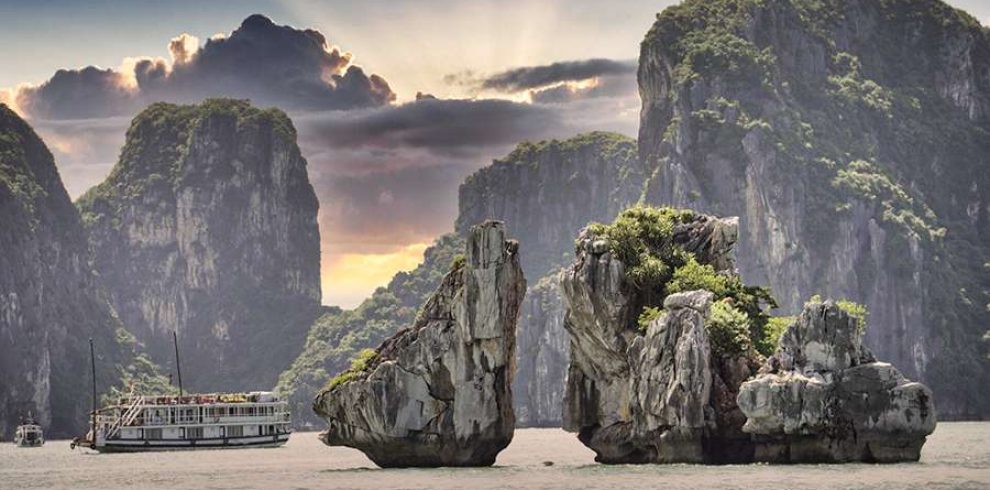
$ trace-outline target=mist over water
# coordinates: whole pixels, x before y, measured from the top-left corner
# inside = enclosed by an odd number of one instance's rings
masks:
[[[734,488],[984,488],[990,487],[990,422],[941,423],[925,445],[920,463],[885,465],[741,465],[719,466],[676,465],[608,466],[593,463],[593,453],[578,442],[575,436],[556,429],[517,429],[513,443],[500,454],[495,468],[379,469],[358,451],[345,448],[328,448],[318,441],[315,433],[296,433],[283,448],[132,454],[100,454],[87,450],[70,451],[67,440],[49,441],[43,448],[23,449],[8,443],[0,444],[0,489],[52,488],[57,489],[178,489],[357,488],[364,489],[405,488],[455,489],[500,488],[534,489],[539,488],[707,488],[715,486]]]

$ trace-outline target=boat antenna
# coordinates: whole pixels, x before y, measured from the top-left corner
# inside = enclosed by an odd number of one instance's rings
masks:
[[[177,332],[173,330],[173,338],[175,351],[175,355],[177,375],[179,392],[179,397],[183,396],[183,390],[181,372],[179,352],[177,338]]]
[[[92,423],[93,441],[95,443],[97,426],[97,387],[96,380],[95,357],[95,353],[93,339],[89,338],[91,358],[92,388]]]

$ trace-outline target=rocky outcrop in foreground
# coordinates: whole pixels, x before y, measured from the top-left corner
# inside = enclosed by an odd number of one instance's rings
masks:
[[[990,269],[983,266],[990,254],[990,137],[990,33],[977,19],[939,0],[827,1],[686,0],[663,10],[641,44],[638,75],[642,106],[638,154],[649,176],[643,198],[646,203],[691,207],[707,213],[739,216],[742,243],[737,259],[743,278],[772,287],[785,314],[799,314],[805,299],[814,294],[857,300],[872,311],[866,341],[907,375],[931,385],[939,399],[940,415],[985,419],[990,413],[990,368],[982,338],[990,322],[985,291],[990,283]]]
[[[865,461],[870,462],[917,461],[926,438],[935,428],[936,416],[931,390],[923,384],[909,381],[891,364],[876,361],[873,355],[861,342],[862,334],[855,319],[831,302],[807,304],[798,320],[783,334],[776,354],[769,358],[759,377],[743,384],[738,397],[738,405],[748,418],[743,430],[754,435],[758,445],[756,461],[789,463]]]
[[[326,445],[358,448],[381,467],[487,466],[493,464],[498,453],[510,443],[514,428],[511,387],[514,365],[516,323],[526,286],[519,262],[518,243],[507,239],[503,223],[490,221],[473,228],[467,240],[466,257],[456,260],[432,297],[425,303],[414,325],[386,340],[379,348],[356,362],[353,369],[338,376],[316,398],[313,409],[329,424],[321,438]]]
[[[564,429],[578,433],[579,440],[596,452],[596,460],[605,463],[715,463],[748,461],[754,452],[748,436],[740,430],[744,420],[733,402],[738,385],[755,372],[752,351],[716,353],[706,328],[714,295],[707,291],[684,291],[662,297],[663,313],[641,331],[635,326],[644,306],[642,298],[657,294],[667,286],[659,286],[650,291],[637,290],[627,271],[632,269],[614,256],[612,243],[587,228],[579,238],[576,262],[561,274],[561,289],[567,311],[564,325],[571,337],[571,355],[564,410]],[[727,276],[733,273],[732,247],[736,239],[737,221],[685,214],[686,221],[673,224],[671,234],[656,248],[669,250],[675,248]]]

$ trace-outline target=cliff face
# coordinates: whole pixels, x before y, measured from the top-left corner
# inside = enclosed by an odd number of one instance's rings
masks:
[[[122,320],[162,364],[174,365],[170,347],[171,331],[177,330],[183,354],[184,379],[191,390],[259,389],[274,385],[278,374],[291,362],[318,312],[320,301],[318,203],[307,176],[306,163],[296,145],[294,127],[282,111],[253,109],[247,102],[216,99],[198,106],[152,105],[133,120],[120,160],[106,181],[85,194],[78,202],[94,254],[93,264]]]
[[[488,222],[473,228],[467,239],[466,255],[458,258],[433,295],[426,302],[412,327],[400,331],[354,363],[352,369],[336,377],[314,402],[314,410],[327,421],[328,429],[320,437],[326,444],[349,446],[360,450],[381,467],[431,466],[485,466],[493,464],[498,453],[510,443],[514,428],[511,387],[515,355],[516,320],[527,287],[519,264],[518,243],[507,239],[502,223]]]
[[[645,201],[683,206],[723,215],[739,215],[743,241],[737,263],[745,279],[771,286],[785,312],[798,312],[804,298],[816,293],[856,300],[870,307],[872,324],[865,339],[881,356],[902,368],[907,376],[929,382],[940,401],[940,412],[950,416],[990,414],[990,397],[983,388],[990,380],[981,335],[990,321],[987,311],[990,205],[988,200],[990,140],[990,35],[974,19],[937,1],[856,2],[851,0],[759,2],[746,0],[690,1],[664,11],[642,43],[639,72],[642,107],[638,152],[646,167],[657,169],[646,186]]]
[[[489,218],[509,222],[513,234],[527,248],[521,259],[526,275],[540,278],[525,302],[519,322],[519,342],[515,392],[517,422],[521,426],[560,426],[568,346],[567,334],[562,328],[563,310],[556,282],[557,271],[571,261],[574,236],[590,221],[608,221],[639,199],[646,174],[639,164],[634,140],[616,134],[596,132],[577,136],[568,140],[520,144],[512,153],[469,177],[459,190],[459,214],[456,227],[460,234],[465,233],[470,225]]]
[[[0,104],[0,340],[0,372],[4,376],[0,386],[0,435],[10,438],[21,417],[31,412],[50,437],[76,435],[85,424],[90,404],[89,347],[87,339],[93,338],[96,347],[107,362],[101,362],[99,375],[103,384],[112,380],[112,366],[121,353],[115,337],[119,323],[100,294],[88,263],[88,249],[81,221],[63,186],[51,154],[30,126],[4,105]]]
[[[513,397],[517,425],[525,427],[560,427],[561,421],[570,341],[563,326],[564,310],[556,273],[550,273],[529,290],[522,305],[517,334],[517,367],[513,387]]]
[[[512,234],[528,247],[522,263],[529,277],[541,277],[570,262],[574,236],[589,221],[608,221],[639,199],[645,175],[638,162],[634,141],[618,134],[595,132],[560,141],[555,140],[521,144],[507,156],[469,176],[459,189],[459,212],[455,228],[462,237],[473,224],[489,219],[496,219],[511,223]]]

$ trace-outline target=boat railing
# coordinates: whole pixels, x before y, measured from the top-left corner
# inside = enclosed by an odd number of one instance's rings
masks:
[[[121,427],[131,425],[142,411],[141,405],[143,397],[135,397],[122,416],[115,418],[108,431],[106,437],[111,438],[115,437],[119,434]]]

